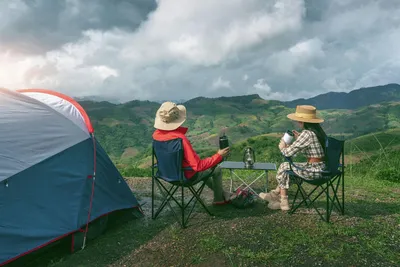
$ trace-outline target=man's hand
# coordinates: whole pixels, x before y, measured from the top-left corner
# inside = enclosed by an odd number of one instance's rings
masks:
[[[229,153],[229,147],[227,147],[223,149],[219,149],[217,153],[221,155],[222,157],[226,157]]]
[[[291,131],[293,132],[295,138],[297,139],[300,134],[300,133],[295,130]]]

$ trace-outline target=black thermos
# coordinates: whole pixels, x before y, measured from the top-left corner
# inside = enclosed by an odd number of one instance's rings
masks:
[[[219,148],[221,149],[225,149],[223,148],[229,147],[229,142],[228,137],[224,134],[223,136],[219,137]]]

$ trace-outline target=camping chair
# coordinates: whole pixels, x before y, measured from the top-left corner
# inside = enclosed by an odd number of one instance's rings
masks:
[[[200,203],[210,216],[213,216],[207,208],[200,197],[205,185],[205,179],[193,182],[191,180],[184,177],[184,170],[189,170],[192,168],[182,168],[183,152],[183,146],[181,137],[180,138],[167,141],[159,141],[153,140],[152,159],[152,218],[156,219],[167,203],[183,229],[186,228],[191,214],[197,202]],[[158,187],[163,196],[163,202],[154,215],[154,184],[157,184]],[[181,221],[178,215],[172,207],[170,203],[170,199],[174,200],[180,209],[181,213]],[[184,188],[189,189],[193,195],[189,201],[185,204]],[[181,188],[181,200],[179,201],[173,196],[178,189]],[[195,200],[191,209],[185,219],[185,211],[194,198]],[[171,185],[168,189],[163,184],[161,179]],[[197,191],[194,188],[195,185],[200,183],[200,186]],[[155,165],[155,158],[157,162]]]
[[[304,179],[293,171],[292,167],[302,170],[302,168],[294,164],[290,157],[285,157],[290,165],[290,170],[286,172],[289,174],[291,182],[297,185],[297,189],[289,213],[293,214],[301,205],[305,204],[308,209],[311,205],[317,212],[323,221],[329,222],[331,213],[334,206],[343,216],[344,212],[344,142],[331,137],[327,137],[325,153],[326,163],[326,170],[322,171],[322,178],[311,180]],[[316,206],[315,202],[324,192],[326,196],[326,212],[325,217]],[[302,185],[304,182],[314,186],[308,194]],[[296,206],[295,203],[300,192],[302,199]],[[338,195],[338,190],[341,184],[341,196]],[[317,194],[312,200],[311,197],[313,194]]]

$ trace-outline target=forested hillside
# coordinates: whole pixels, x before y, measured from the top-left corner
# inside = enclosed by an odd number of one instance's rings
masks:
[[[293,129],[293,123],[285,116],[295,110],[287,105],[306,103],[315,105],[319,111],[319,115],[325,119],[323,126],[328,134],[347,139],[385,130],[400,128],[400,101],[396,102],[398,85],[388,85],[386,86],[360,89],[346,94],[339,94],[332,98],[331,102],[337,102],[349,106],[357,106],[361,103],[376,103],[352,109],[323,109],[326,103],[325,99],[336,92],[318,96],[307,101],[289,102],[272,101],[263,99],[257,94],[241,96],[212,98],[198,97],[185,102],[188,114],[184,126],[189,127],[188,136],[195,148],[202,157],[215,152],[218,145],[218,138],[222,133],[226,134],[233,145],[256,141],[257,153],[263,152],[268,147],[277,147],[272,143],[277,141],[279,136],[288,129]],[[104,101],[100,102],[86,101],[79,102],[86,110],[92,121],[96,137],[120,169],[125,173],[132,172],[125,168],[147,167],[150,161],[150,154],[151,136],[154,130],[153,126],[155,114],[161,103],[134,100],[123,104],[115,104]],[[233,148],[233,158],[240,150],[240,146]]]

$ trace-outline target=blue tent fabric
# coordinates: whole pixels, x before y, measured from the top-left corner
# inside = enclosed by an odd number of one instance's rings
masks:
[[[120,173],[99,143],[96,140],[96,172],[95,187],[93,201],[93,205],[91,213],[91,220],[116,209],[116,207],[119,209],[129,208],[133,206],[138,206],[138,203],[132,192]],[[90,183],[90,187],[92,186],[91,179],[88,179]],[[86,192],[91,192],[91,190],[87,190]],[[87,219],[85,218],[85,224]]]
[[[0,182],[0,266],[8,261],[46,244],[51,241],[78,230],[86,224],[91,200],[93,178],[87,177],[93,175],[94,161],[94,147],[92,138],[89,138],[39,163]],[[96,148],[96,174],[90,221],[112,211],[129,208],[138,207],[137,200],[119,172],[99,143],[95,140]]]

